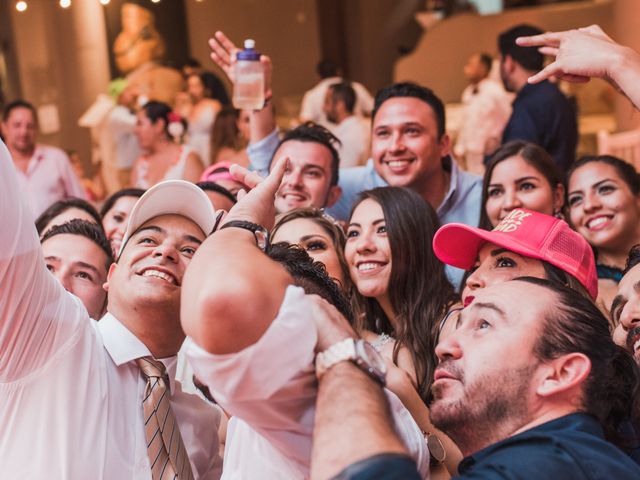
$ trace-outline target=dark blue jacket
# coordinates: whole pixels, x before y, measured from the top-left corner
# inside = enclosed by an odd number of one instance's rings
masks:
[[[508,438],[490,446],[464,459],[459,466],[460,479],[532,479],[605,480],[613,479],[620,480],[640,479],[640,467],[627,455],[612,444],[604,440],[602,429],[596,419],[586,414],[576,413],[562,417]]]
[[[536,84],[527,84],[518,93],[513,103],[512,114],[503,133],[503,143],[513,140],[522,140],[534,143],[542,147],[551,155],[561,171],[565,172],[575,159],[576,150],[578,139],[578,129],[574,105],[565,96],[556,85],[546,81]]]

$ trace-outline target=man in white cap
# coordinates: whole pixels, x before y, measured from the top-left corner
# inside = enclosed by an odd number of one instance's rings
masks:
[[[107,313],[99,322],[92,321],[82,303],[64,289],[46,269],[39,241],[17,183],[9,152],[0,141],[0,255],[0,473],[1,478],[102,479],[219,478],[221,464],[216,433],[220,418],[219,410],[193,395],[185,394],[174,378],[176,355],[185,337],[179,321],[181,283],[184,271],[201,243],[214,228],[214,211],[206,195],[197,186],[181,181],[164,182],[147,191],[133,209],[117,262],[110,267],[105,287],[108,291]]]

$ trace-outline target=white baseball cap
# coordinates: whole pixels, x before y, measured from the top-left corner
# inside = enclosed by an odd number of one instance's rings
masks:
[[[196,223],[207,236],[212,233],[215,223],[215,210],[207,195],[197,186],[190,182],[182,180],[168,180],[158,183],[149,189],[139,198],[131,212],[118,255],[119,257],[131,236],[146,222],[158,216],[171,214],[180,215],[189,219]]]

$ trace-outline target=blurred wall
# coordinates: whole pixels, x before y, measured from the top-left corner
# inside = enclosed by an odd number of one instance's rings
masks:
[[[372,94],[393,82],[395,62],[414,48],[422,34],[422,30],[414,15],[424,6],[424,0],[342,0],[344,4],[344,25],[346,41],[349,77],[362,83],[369,88]]]
[[[302,93],[316,83],[315,67],[320,58],[320,45],[315,0],[253,0],[213,1],[208,0],[201,2],[186,1],[187,21],[189,28],[189,38],[192,56],[200,61],[202,65],[224,77],[209,57],[208,40],[216,30],[221,30],[240,48],[244,39],[253,38],[259,51],[267,53],[272,59],[274,66],[274,96],[280,97],[294,93]]]
[[[499,33],[518,23],[530,23],[546,30],[564,30],[598,23],[607,31],[613,31],[613,2],[608,1],[560,4],[534,8],[521,8],[496,15],[480,16],[473,14],[462,14],[437,23],[429,30],[423,36],[414,52],[396,63],[394,77],[396,81],[412,80],[430,87],[446,102],[458,102],[466,83],[462,69],[469,56],[481,50],[497,56],[497,37]],[[635,19],[636,26],[629,29],[629,34],[640,39],[636,16],[627,17],[631,25]],[[621,0],[630,3],[640,3],[636,0]]]
[[[11,8],[11,20],[13,28],[13,49],[16,55],[22,97],[37,106],[52,105],[58,110],[61,129],[51,134],[40,136],[39,141],[79,151],[86,163],[89,159],[91,142],[88,130],[77,126],[77,120],[99,93],[104,91],[109,80],[106,38],[102,9],[99,2],[86,1],[74,2],[72,8],[62,9],[53,1],[31,1],[26,12],[21,13]]]
[[[394,80],[411,79],[431,86],[447,101],[457,101],[465,84],[461,69],[470,54],[481,49],[496,53],[496,34],[511,25],[526,21],[551,29],[561,29],[599,23],[617,39],[640,50],[640,30],[636,27],[640,14],[640,0],[603,0],[518,10],[492,16],[461,15],[440,23],[423,35],[415,20],[416,14],[424,4],[424,0],[342,0],[343,4],[342,23],[349,76],[365,84],[372,92]],[[41,137],[41,141],[79,151],[85,160],[89,159],[91,141],[88,130],[77,126],[77,119],[106,88],[109,78],[106,36],[102,8],[98,1],[74,1],[71,8],[62,10],[54,0],[41,1],[31,0],[27,12],[20,13],[2,0],[5,14],[0,25],[6,25],[8,16],[12,35],[3,30],[3,49],[13,61],[8,62],[14,84],[9,92],[18,93],[38,106],[51,104],[58,108],[61,131]],[[275,67],[274,89],[281,113],[292,115],[302,94],[317,82],[315,66],[321,56],[321,35],[331,35],[331,28],[320,31],[317,13],[324,0],[239,0],[224,2],[217,0],[185,1],[191,54],[211,70],[217,70],[210,58],[207,41],[216,29],[224,30],[238,45],[247,37],[255,38],[259,49],[272,55]],[[622,97],[616,97],[618,120],[623,128],[638,124],[640,117]],[[400,53],[411,50],[417,41],[417,49],[402,58]]]
[[[11,23],[11,10],[14,6],[6,2],[0,1],[0,86],[0,103],[4,104],[9,99],[14,99],[20,95],[20,86],[16,55],[13,47],[13,27]]]

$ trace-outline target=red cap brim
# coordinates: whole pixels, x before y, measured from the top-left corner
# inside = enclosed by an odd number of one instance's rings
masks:
[[[537,259],[542,259],[541,255],[535,250],[519,242],[513,237],[499,232],[491,231],[456,223],[444,225],[437,231],[433,241],[433,248],[437,257],[444,263],[461,269],[468,270],[474,266],[477,259],[479,251],[485,243],[492,243],[498,246],[525,256]]]

